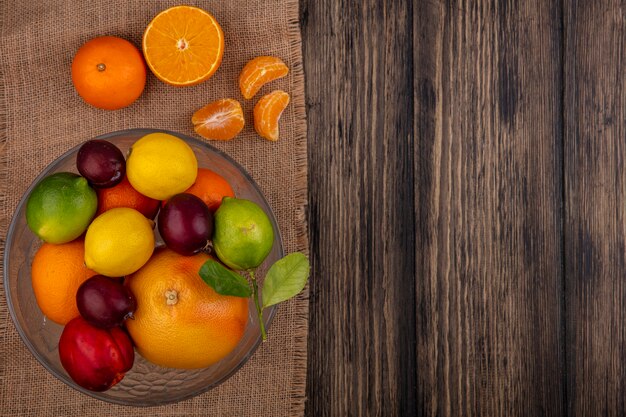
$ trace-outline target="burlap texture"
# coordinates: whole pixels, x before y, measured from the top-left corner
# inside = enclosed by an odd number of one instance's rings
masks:
[[[195,87],[177,88],[166,85],[149,74],[145,91],[138,101],[126,109],[110,112],[92,108],[82,101],[73,88],[70,75],[71,60],[78,47],[91,38],[103,35],[122,36],[139,46],[143,29],[158,12],[177,3],[172,1],[136,0],[79,1],[59,0],[42,2],[27,0],[1,0],[0,5],[0,159],[0,234],[4,248],[8,223],[21,196],[38,173],[57,157],[80,142],[111,131],[138,127],[163,128],[195,136],[190,120],[193,112],[210,101],[227,97],[238,99],[244,107],[247,127],[233,142],[213,144],[230,155],[249,171],[264,192],[277,217],[287,252],[307,250],[304,210],[306,199],[306,143],[303,81],[297,0],[247,0],[188,2],[212,12],[223,27],[226,47],[222,66],[210,80]],[[281,305],[271,328],[269,340],[261,346],[245,366],[221,386],[197,397],[174,405],[148,408],[125,407],[108,404],[79,393],[57,380],[36,361],[22,342],[10,318],[3,290],[0,299],[0,414],[7,416],[170,416],[282,416],[303,414],[306,373],[307,293]],[[252,125],[252,109],[261,94],[251,100],[244,100],[237,87],[237,74],[248,60],[263,53],[282,57],[291,70],[288,76],[263,88],[262,94],[280,87],[291,94],[293,100],[281,118],[280,140],[274,144],[255,135]]]

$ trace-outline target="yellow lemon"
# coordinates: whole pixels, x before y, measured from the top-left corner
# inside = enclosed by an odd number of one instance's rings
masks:
[[[126,171],[129,182],[140,193],[157,200],[165,200],[188,189],[195,181],[197,174],[197,159],[191,147],[183,140],[170,134],[157,132],[149,134],[141,138],[133,144],[126,162]]]
[[[115,208],[107,211],[94,219],[87,230],[85,238],[85,263],[87,267],[100,274],[112,277],[120,277],[133,273],[142,267],[149,259],[153,253],[155,241],[152,227],[153,223],[139,212],[130,208]]]

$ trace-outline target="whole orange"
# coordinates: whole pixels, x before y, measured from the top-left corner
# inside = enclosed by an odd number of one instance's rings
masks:
[[[120,183],[112,187],[96,189],[98,200],[98,207],[96,216],[112,208],[123,207],[133,208],[141,213],[146,217],[153,220],[159,210],[159,200],[152,199],[140,193],[134,189],[126,177]]]
[[[127,277],[126,282],[137,299],[137,309],[134,314],[135,319],[126,321],[126,325],[138,351],[145,359],[163,367],[191,369],[206,367],[222,359],[234,349],[243,335],[248,319],[248,299],[237,297],[219,295],[201,279],[198,272],[209,256],[203,252],[192,256],[184,256],[165,248],[157,249],[149,261],[137,272]]]
[[[89,104],[95,107],[108,110],[116,110],[127,106],[134,102],[142,93],[146,83],[146,68],[141,52],[130,42],[122,38],[111,36],[103,36],[91,40],[81,46],[74,57],[71,68],[72,80],[75,87],[80,96]]]
[[[53,244],[45,243],[39,248],[34,257],[31,268],[31,281],[37,303],[46,317],[55,322],[63,325],[80,315],[76,304],[76,293],[79,286],[90,277],[97,274],[84,265],[84,241],[80,239],[64,244]]]
[[[214,212],[220,207],[223,197],[234,197],[235,195],[231,186],[225,178],[211,170],[204,168],[199,168],[196,180],[192,186],[185,191],[185,193],[193,194],[203,200],[210,210]]]

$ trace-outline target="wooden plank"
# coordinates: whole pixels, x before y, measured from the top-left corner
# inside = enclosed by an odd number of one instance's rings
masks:
[[[565,239],[567,330],[566,344],[568,415],[573,416],[622,416],[626,414],[626,308],[626,259],[626,172],[624,162],[626,155],[626,4],[622,1],[568,1],[564,2],[565,63],[565,129],[564,154],[566,206]]]
[[[536,1],[433,1],[417,2],[414,10],[416,146],[415,160],[417,231],[417,394],[418,416],[560,416],[564,410],[562,336],[562,210],[560,18],[559,2]]]
[[[415,223],[413,201],[413,98],[412,1],[302,0],[301,16],[308,110],[309,166],[309,203],[310,251],[313,269],[310,296],[310,327],[306,416],[406,416],[415,414],[416,371],[415,366]]]

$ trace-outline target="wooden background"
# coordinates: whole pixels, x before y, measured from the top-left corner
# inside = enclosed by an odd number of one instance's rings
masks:
[[[372,0],[300,0],[306,77],[309,145],[309,219],[312,266],[307,416],[626,416],[626,170],[626,2],[622,0],[500,1]]]

